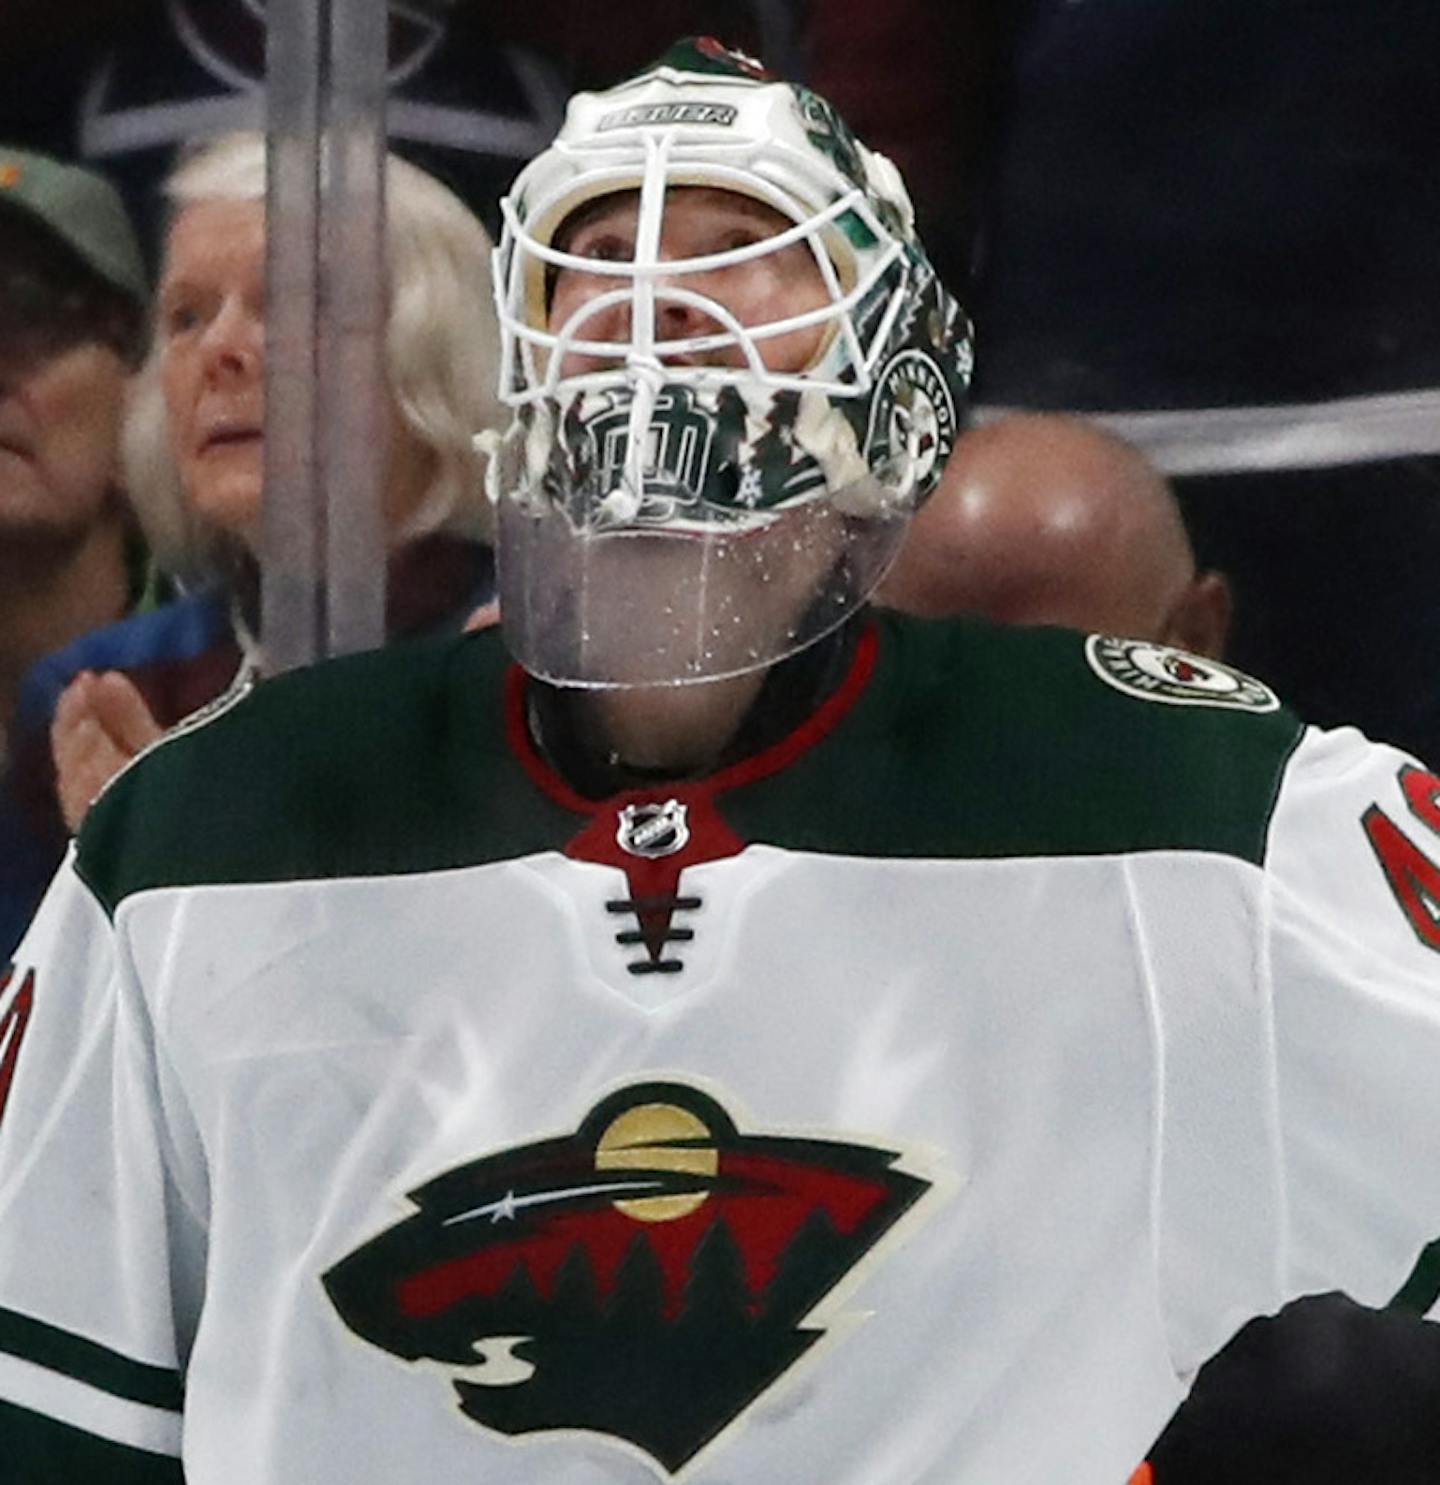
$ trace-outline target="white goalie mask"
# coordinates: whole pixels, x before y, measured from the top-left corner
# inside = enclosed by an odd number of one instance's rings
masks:
[[[681,43],[650,71],[605,93],[576,95],[556,142],[523,171],[502,204],[503,234],[495,256],[497,303],[503,338],[501,394],[516,416],[490,459],[490,489],[499,506],[500,596],[507,643],[528,671],[564,686],[648,686],[710,680],[767,666],[830,632],[868,598],[900,545],[909,516],[934,486],[958,432],[971,365],[970,326],[915,239],[911,206],[895,166],[859,143],[828,103],[804,88],[772,80],[755,63],[704,40]]]

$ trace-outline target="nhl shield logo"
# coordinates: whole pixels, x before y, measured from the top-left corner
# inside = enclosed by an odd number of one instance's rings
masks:
[[[1205,706],[1268,713],[1279,709],[1280,701],[1273,691],[1261,682],[1221,662],[1157,643],[1094,633],[1086,638],[1085,654],[1091,668],[1104,682],[1130,696],[1172,705]]]
[[[620,847],[629,854],[648,859],[655,859],[675,854],[683,850],[690,840],[687,806],[675,799],[668,801],[625,806],[619,810],[616,840]]]

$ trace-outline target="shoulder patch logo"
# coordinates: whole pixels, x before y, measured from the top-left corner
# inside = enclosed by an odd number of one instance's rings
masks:
[[[600,1100],[572,1133],[492,1154],[438,1176],[409,1196],[419,1211],[374,1237],[324,1274],[323,1285],[344,1323],[361,1338],[409,1361],[425,1358],[446,1368],[463,1413],[481,1427],[515,1439],[546,1432],[583,1430],[629,1446],[675,1477],[822,1339],[816,1310],[932,1185],[898,1168],[896,1151],[830,1140],[741,1133],[719,1101],[689,1084],[646,1081]]]
[[[1108,635],[1090,634],[1085,641],[1085,655],[1091,668],[1105,683],[1130,696],[1171,705],[1202,706],[1267,713],[1280,709],[1279,697],[1265,684],[1223,663],[1162,644]]]
[[[35,975],[32,969],[17,981],[16,968],[12,964],[0,980],[0,1122],[3,1119],[21,1048],[33,1007]]]

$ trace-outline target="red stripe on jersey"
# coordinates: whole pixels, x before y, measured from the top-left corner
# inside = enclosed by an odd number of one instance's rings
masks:
[[[714,795],[764,779],[791,765],[833,731],[862,696],[876,667],[879,646],[878,631],[872,623],[862,632],[846,678],[808,718],[778,742],[707,777],[678,784],[626,791],[621,802],[681,797],[692,800],[698,795]],[[508,743],[534,784],[551,799],[575,813],[592,815],[615,808],[619,795],[600,800],[588,799],[573,789],[537,751],[527,725],[525,700],[529,678],[519,665],[510,667],[506,680],[506,727]]]

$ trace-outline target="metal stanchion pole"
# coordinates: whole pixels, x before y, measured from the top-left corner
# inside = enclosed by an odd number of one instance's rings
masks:
[[[321,72],[320,7],[312,0],[270,0],[267,10],[266,107],[268,153],[264,477],[262,528],[261,630],[267,670],[278,671],[312,662],[321,655],[322,584],[324,533],[315,454],[317,345],[316,330]]]
[[[388,448],[389,403],[382,364],[386,310],[384,161],[388,15],[385,0],[332,0],[329,8],[331,61],[321,202],[319,347],[320,447],[328,515],[326,646],[331,655],[373,648],[385,641],[385,548],[381,503]]]
[[[262,533],[261,640],[267,672],[276,672],[384,641],[384,545],[380,509],[388,419],[382,367],[385,303],[383,186],[386,0],[269,0],[267,7],[267,138],[268,142],[265,487]]]

